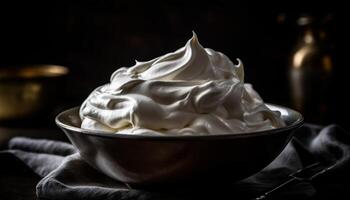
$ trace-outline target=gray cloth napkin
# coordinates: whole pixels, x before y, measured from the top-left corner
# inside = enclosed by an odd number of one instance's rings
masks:
[[[62,142],[46,140],[38,140],[27,138],[12,138],[8,144],[8,150],[0,151],[0,187],[0,199],[15,199],[19,196],[23,199],[32,199],[34,191],[39,199],[81,199],[92,200],[99,199],[116,200],[137,199],[141,200],[154,199],[250,199],[271,188],[285,179],[292,172],[314,162],[320,162],[335,163],[335,168],[310,183],[301,183],[293,185],[273,197],[280,199],[327,199],[336,194],[350,195],[347,188],[350,188],[350,176],[346,173],[349,169],[350,143],[350,134],[336,125],[324,127],[312,125],[305,125],[296,132],[295,136],[278,157],[269,165],[258,173],[241,181],[230,184],[222,185],[208,182],[208,188],[191,188],[187,190],[175,188],[170,191],[159,191],[155,189],[142,189],[130,188],[125,184],[110,178],[99,172],[83,161],[72,145]],[[14,190],[17,186],[21,190]]]

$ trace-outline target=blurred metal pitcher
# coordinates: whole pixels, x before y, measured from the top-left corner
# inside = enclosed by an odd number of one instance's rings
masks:
[[[334,62],[332,55],[331,43],[328,39],[328,34],[322,26],[322,23],[311,16],[302,16],[297,19],[297,24],[300,31],[300,34],[295,47],[290,58],[289,67],[289,81],[291,88],[291,98],[294,108],[301,112],[305,117],[308,122],[321,123],[329,123],[330,113],[331,85]]]

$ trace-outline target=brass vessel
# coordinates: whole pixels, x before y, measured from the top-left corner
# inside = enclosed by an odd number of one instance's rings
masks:
[[[35,117],[48,111],[54,107],[59,98],[62,82],[62,78],[68,74],[68,68],[56,65],[30,65],[24,66],[0,68],[0,121],[22,119]]]

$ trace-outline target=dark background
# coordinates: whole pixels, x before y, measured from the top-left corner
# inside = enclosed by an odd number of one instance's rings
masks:
[[[109,81],[110,74],[120,67],[133,65],[135,59],[145,61],[182,47],[191,36],[192,29],[196,32],[202,45],[222,52],[232,59],[240,58],[245,66],[246,82],[252,83],[255,88],[266,102],[291,106],[290,95],[287,77],[287,72],[290,55],[295,46],[300,29],[296,24],[296,19],[303,14],[310,14],[317,18],[331,16],[332,21],[326,26],[332,46],[332,56],[334,60],[333,79],[331,85],[333,89],[328,95],[330,99],[328,106],[330,111],[325,121],[318,121],[311,116],[306,117],[307,122],[321,123],[326,124],[335,122],[349,129],[347,117],[350,110],[347,96],[349,84],[347,79],[348,57],[347,34],[348,14],[332,10],[337,4],[330,2],[316,6],[311,3],[293,11],[285,11],[281,5],[261,7],[255,4],[254,9],[250,4],[238,1],[233,5],[228,2],[222,1],[194,3],[156,3],[128,1],[66,1],[15,1],[0,2],[0,37],[0,67],[6,67],[23,64],[56,64],[66,66],[71,70],[67,86],[57,93],[66,94],[66,98],[62,103],[61,109],[80,104],[94,88]],[[314,113],[316,117],[320,113]]]

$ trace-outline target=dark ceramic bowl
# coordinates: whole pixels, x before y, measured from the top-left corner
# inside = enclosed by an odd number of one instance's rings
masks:
[[[126,183],[138,185],[157,185],[198,182],[205,180],[207,184],[209,180],[218,181],[222,182],[227,180],[231,182],[245,178],[259,171],[273,161],[284,148],[291,138],[295,130],[303,124],[303,119],[302,115],[295,111],[281,106],[273,105],[268,105],[271,109],[280,111],[283,119],[286,123],[286,127],[271,130],[240,134],[211,135],[207,136],[148,136],[117,134],[88,130],[80,128],[81,121],[79,117],[79,108],[76,107],[63,112],[57,116],[56,121],[57,125],[64,131],[72,143],[79,151],[83,159],[96,169],[113,178]]]

